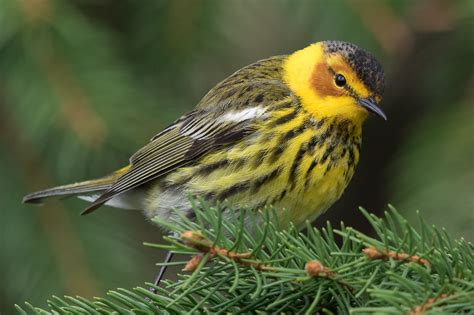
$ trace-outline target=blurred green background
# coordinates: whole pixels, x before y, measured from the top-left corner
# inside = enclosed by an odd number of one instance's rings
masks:
[[[388,123],[372,117],[366,124],[361,162],[354,178],[342,199],[315,224],[344,221],[349,225],[369,231],[356,207],[362,206],[380,215],[390,202],[413,221],[418,208],[428,222],[445,227],[452,234],[474,240],[474,1],[410,0],[261,1],[237,0],[142,1],[90,0],[59,1],[47,0],[0,0],[0,281],[0,314],[11,314],[13,304],[27,300],[41,306],[51,294],[92,296],[103,295],[107,288],[136,286],[152,280],[158,269],[154,265],[161,257],[159,252],[142,246],[143,241],[161,241],[160,231],[135,212],[104,208],[90,216],[79,217],[84,203],[78,200],[63,200],[38,207],[21,204],[21,198],[27,192],[51,186],[101,176],[126,164],[129,156],[158,131],[192,108],[213,85],[241,67],[267,56],[290,53],[316,41],[331,39],[351,41],[373,52],[384,64],[387,74],[386,93],[382,105],[389,118]]]

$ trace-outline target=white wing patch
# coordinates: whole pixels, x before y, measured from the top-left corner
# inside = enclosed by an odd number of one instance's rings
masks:
[[[239,122],[251,119],[257,118],[261,116],[265,113],[266,109],[260,106],[256,106],[258,107],[252,107],[243,109],[239,111],[232,111],[228,113],[219,118],[220,121],[225,122]]]

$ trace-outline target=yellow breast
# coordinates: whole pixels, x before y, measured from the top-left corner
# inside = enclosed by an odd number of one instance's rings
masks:
[[[360,129],[347,120],[334,117],[317,121],[301,107],[295,107],[291,101],[283,102],[279,109],[272,112],[270,117],[260,124],[254,135],[230,148],[207,155],[195,165],[181,168],[167,177],[165,181],[167,187],[180,187],[181,191],[195,195],[199,195],[209,200],[222,200],[226,199],[236,206],[255,208],[263,208],[266,204],[281,209],[286,208],[288,216],[283,216],[298,226],[308,219],[311,220],[324,211],[339,198],[352,176],[359,157],[360,137]]]

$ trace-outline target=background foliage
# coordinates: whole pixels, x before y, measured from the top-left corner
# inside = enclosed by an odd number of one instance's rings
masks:
[[[41,208],[20,205],[21,197],[28,191],[102,175],[125,164],[129,156],[155,133],[194,106],[210,87],[237,69],[258,59],[291,52],[317,40],[334,39],[351,41],[373,52],[385,65],[388,83],[383,105],[389,117],[388,123],[372,118],[367,123],[360,166],[347,192],[328,214],[317,220],[316,224],[342,220],[370,234],[370,229],[355,208],[360,205],[379,215],[389,201],[405,211],[409,218],[418,208],[429,222],[445,227],[454,235],[473,240],[474,196],[472,192],[474,144],[473,104],[474,98],[474,2],[467,0],[378,1],[374,0],[299,1],[281,0],[245,1],[192,0],[184,1],[0,0],[0,276],[0,312],[10,313],[13,304],[27,300],[38,306],[53,294],[103,295],[106,288],[131,287],[152,279],[157,269],[152,266],[158,259],[156,252],[140,245],[142,241],[160,241],[159,231],[137,213],[104,209],[89,217],[77,217],[84,204],[76,199],[50,203]]]

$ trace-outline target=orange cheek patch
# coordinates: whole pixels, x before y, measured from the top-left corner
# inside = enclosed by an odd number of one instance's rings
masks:
[[[339,88],[335,86],[334,81],[333,75],[328,69],[326,64],[320,63],[316,64],[310,77],[310,86],[314,89],[316,93],[322,97],[329,96],[341,96],[345,94],[344,90]]]

